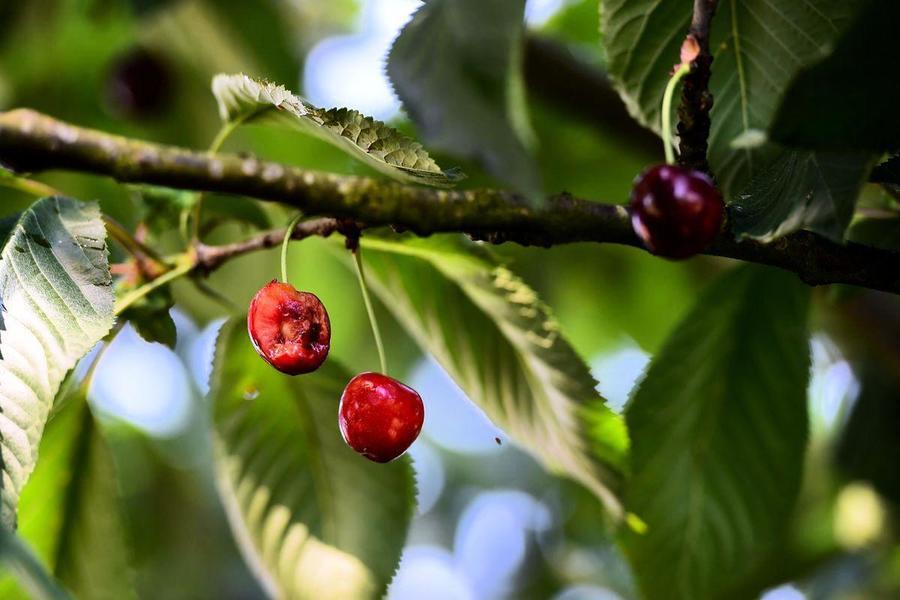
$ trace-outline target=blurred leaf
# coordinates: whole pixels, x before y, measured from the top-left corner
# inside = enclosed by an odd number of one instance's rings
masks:
[[[848,231],[848,239],[869,245],[889,249],[900,250],[900,212],[896,217],[863,219],[854,223]]]
[[[119,600],[136,597],[132,586],[128,547],[121,512],[118,486],[112,455],[83,395],[79,394],[65,400],[62,407],[49,422],[40,445],[40,460],[22,495],[20,506],[19,534],[30,543],[41,560],[78,598]],[[0,596],[8,597],[15,592],[9,579],[0,581]]]
[[[25,543],[14,533],[0,524],[0,562],[7,569],[13,573],[18,580],[29,592],[29,597],[38,600],[64,600],[71,598],[43,567]]]
[[[900,121],[897,117],[897,108],[900,104],[900,89],[893,75],[900,61],[900,46],[897,42],[897,28],[900,23],[900,4],[895,0],[867,0],[858,2],[862,9],[826,58],[798,73],[786,91],[771,125],[770,136],[778,142],[806,148],[855,149],[881,152],[900,149]]]
[[[837,463],[850,480],[864,480],[870,482],[878,492],[900,506],[900,472],[897,468],[896,457],[900,455],[900,431],[897,426],[900,421],[900,380],[897,373],[892,373],[879,363],[871,360],[862,363],[859,371],[861,387],[860,392],[839,442],[837,450]]]
[[[820,233],[836,241],[841,241],[852,217],[859,192],[866,179],[870,160],[868,154],[784,151],[775,160],[756,175],[747,188],[740,192],[730,206],[731,225],[734,233],[769,241],[799,229],[806,229]]]
[[[205,203],[203,208],[204,216],[204,229],[209,230],[228,222],[234,222],[251,226],[256,229],[266,229],[270,227],[271,223],[268,215],[261,207],[258,201],[240,196],[228,196],[214,199]]]
[[[900,153],[879,164],[873,170],[870,177],[870,181],[881,184],[894,198],[900,198]]]
[[[131,306],[120,315],[121,319],[128,321],[145,341],[153,343],[160,343],[174,349],[177,341],[177,331],[169,310],[174,306],[171,290],[167,285],[155,290]]]
[[[0,334],[0,410],[5,417],[0,421],[0,456],[2,460],[2,520],[6,526],[15,526],[19,495],[37,461],[38,444],[58,388],[69,369],[109,331],[113,323],[113,297],[105,241],[106,231],[96,204],[83,204],[65,197],[49,197],[38,201],[22,215],[0,257],[0,296],[2,300],[4,329]]]
[[[626,534],[625,548],[646,598],[715,598],[749,572],[778,545],[800,486],[807,434],[806,391],[810,364],[806,323],[810,292],[790,273],[753,266],[729,272],[700,297],[693,311],[686,317],[654,359],[627,409],[626,418],[632,441],[632,477],[628,482],[627,508],[641,518],[648,528],[645,534]]]
[[[621,516],[621,506],[616,494],[621,481],[627,453],[627,436],[622,419],[607,408],[586,365],[563,337],[550,311],[530,287],[474,244],[463,244],[455,237],[385,241],[368,236],[363,239],[364,257],[374,291],[425,351],[430,352],[473,402],[485,411],[486,415],[549,469],[579,481],[599,497],[614,516]]]
[[[233,125],[255,122],[267,122],[292,128],[320,138],[340,148],[352,156],[394,179],[433,186],[450,186],[460,179],[460,173],[442,171],[421,145],[381,122],[365,116],[354,110],[342,108],[325,110],[316,107],[278,85],[241,75],[229,75],[219,74],[213,80],[212,87],[219,106],[220,115],[223,121]]]
[[[743,188],[778,151],[768,146],[757,149],[733,150],[729,143],[750,129],[768,129],[782,94],[800,69],[823,57],[853,16],[858,7],[842,0],[804,0],[797,2],[773,2],[769,0],[746,0],[739,2],[720,2],[712,27],[711,47],[714,55],[710,88],[715,100],[711,113],[712,123],[709,152],[710,164],[727,199]],[[659,131],[662,95],[673,65],[679,61],[679,50],[690,23],[692,3],[680,0],[605,0],[601,5],[602,31],[607,52],[609,73],[633,116],[650,128]]]
[[[243,319],[229,322],[220,333],[211,385],[215,433],[215,458],[221,496],[234,533],[245,559],[272,596],[296,598],[381,598],[397,566],[412,513],[414,486],[409,460],[404,458],[387,465],[374,464],[354,453],[342,440],[337,425],[337,408],[342,389],[351,376],[331,360],[314,374],[293,378],[279,373],[258,357],[247,336]]]
[[[539,197],[542,187],[538,169],[528,149],[532,137],[525,102],[521,64],[522,50],[524,0],[431,0],[420,7],[395,41],[388,58],[387,73],[406,109],[428,142],[448,152],[477,160],[493,175],[532,197]]]

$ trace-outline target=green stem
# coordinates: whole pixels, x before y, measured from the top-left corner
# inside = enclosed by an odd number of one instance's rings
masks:
[[[238,120],[223,123],[210,145],[207,152],[211,154],[218,152],[226,140],[242,121]],[[203,192],[196,192],[196,200],[193,209],[193,227],[192,240],[199,240],[202,211],[203,197]]]
[[[39,197],[62,195],[60,191],[48,185],[38,181],[12,175],[8,176],[0,173],[0,187],[4,187],[17,190],[32,195]]]
[[[665,89],[662,106],[662,134],[666,159],[667,164],[675,164],[675,158],[672,139],[671,120],[671,107],[675,89],[678,83],[690,70],[690,63],[682,63],[670,79]]]
[[[143,255],[162,265],[165,265],[165,259],[159,255],[156,251],[136,239],[126,228],[111,217],[104,214],[103,219],[110,236],[114,239],[129,253],[135,257],[139,257]]]
[[[288,284],[287,254],[290,241],[295,227],[302,217],[302,213],[298,213],[290,222],[286,230],[284,238],[282,242],[281,255],[281,269],[282,281]]]
[[[382,374],[387,375],[387,368],[385,352],[379,328],[365,278],[361,255],[361,248],[357,247],[353,253],[358,277],[366,310],[369,318],[379,357],[380,365]]]
[[[190,273],[195,267],[195,261],[184,255],[179,265],[144,285],[126,294],[117,300],[114,313],[117,316],[121,314],[132,305],[146,296],[155,290],[181,277]]]

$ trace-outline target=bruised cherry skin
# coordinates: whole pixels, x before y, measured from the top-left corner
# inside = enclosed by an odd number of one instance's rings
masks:
[[[704,173],[672,165],[657,165],[643,172],[635,181],[631,195],[630,210],[633,229],[650,251],[659,256],[674,259],[688,258],[705,250],[716,237],[722,222],[724,207],[721,195],[710,178]]]
[[[424,406],[418,392],[390,377],[378,373],[368,372],[355,376],[346,386],[341,397],[339,411],[339,425],[343,438],[350,447],[370,460],[385,464],[403,454],[419,435],[424,421]]]
[[[322,302],[312,293],[298,291],[291,285],[273,280],[257,292],[250,304],[247,318],[249,335],[258,353],[277,370],[290,375],[298,375],[314,371],[326,360],[330,347],[330,320]]]

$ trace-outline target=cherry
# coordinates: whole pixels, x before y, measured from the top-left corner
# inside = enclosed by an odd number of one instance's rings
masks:
[[[330,321],[324,306],[317,296],[311,293],[299,291],[289,284],[273,280],[258,291],[250,304],[247,320],[249,334],[257,351],[265,360],[279,371],[292,375],[307,373],[315,370],[326,360],[330,347]]]
[[[685,258],[703,251],[716,237],[722,222],[724,207],[721,195],[710,178],[704,173],[672,165],[656,165],[643,172],[635,181],[631,195],[630,207],[632,227],[650,251],[660,256],[675,259]]]
[[[372,461],[386,463],[403,454],[419,435],[424,419],[424,406],[421,398],[415,390],[392,378],[378,373],[368,372],[355,376],[346,386],[341,397],[339,411],[339,425],[343,438],[350,447]]]
[[[135,119],[155,116],[163,112],[170,102],[172,94],[172,79],[170,67],[161,57],[147,49],[140,47],[135,47],[118,57],[110,68],[106,80],[106,96],[111,109],[124,117]]]

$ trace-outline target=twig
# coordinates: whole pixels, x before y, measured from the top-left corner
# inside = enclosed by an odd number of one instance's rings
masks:
[[[532,207],[526,199],[506,191],[483,189],[460,191],[438,190],[385,182],[367,178],[318,173],[271,162],[227,154],[212,155],[120,137],[93,130],[75,127],[27,109],[0,113],[0,161],[23,171],[64,169],[110,176],[120,181],[156,184],[175,188],[237,194],[292,206],[308,214],[363,222],[366,227],[394,225],[421,235],[442,232],[461,232],[492,243],[509,242],[539,246],[588,241],[641,246],[630,225],[627,210],[622,206],[596,203],[562,194],[549,198],[542,206]],[[810,285],[846,283],[900,294],[900,253],[853,243],[841,245],[813,233],[798,231],[767,245],[751,240],[737,241],[724,232],[705,253],[774,266],[793,272]],[[333,220],[324,232],[339,230]],[[266,244],[266,239],[252,243]]]
[[[694,0],[692,21],[685,45],[691,47],[695,46],[696,54],[691,61],[691,70],[684,79],[681,102],[678,112],[680,121],[677,128],[680,140],[679,151],[679,163],[683,166],[708,172],[709,168],[707,157],[708,141],[710,129],[710,118],[709,114],[713,104],[713,97],[708,87],[713,59],[709,46],[710,26],[717,8],[718,0]]]

